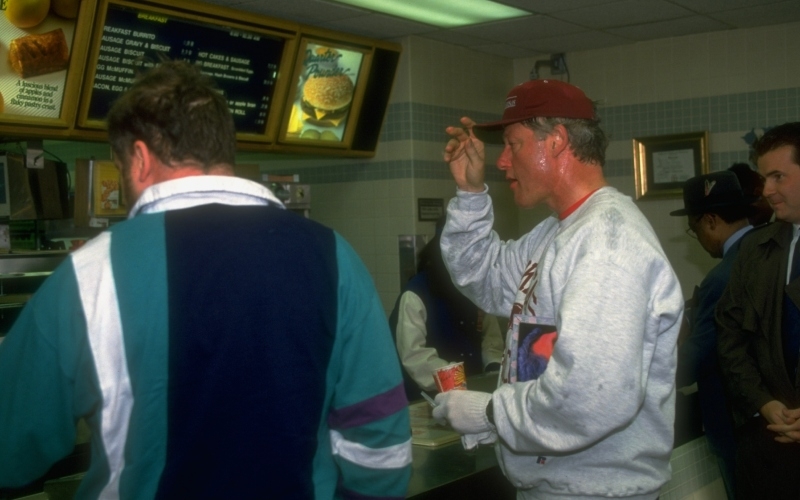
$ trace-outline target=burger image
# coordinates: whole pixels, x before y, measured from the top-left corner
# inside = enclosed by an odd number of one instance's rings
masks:
[[[342,73],[331,74],[319,73],[310,75],[303,87],[301,105],[305,122],[312,125],[323,127],[336,127],[347,117],[353,97],[354,87],[350,77]]]

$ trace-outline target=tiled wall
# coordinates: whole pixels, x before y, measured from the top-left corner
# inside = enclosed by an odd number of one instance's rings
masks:
[[[758,129],[800,119],[800,87],[794,87],[687,99],[671,101],[615,106],[603,106],[600,111],[604,129],[613,141],[629,141],[635,137],[644,137],[704,130],[710,132],[710,171],[726,170],[733,162],[747,161],[747,143],[744,138]],[[630,158],[616,158],[608,162],[606,171],[609,176],[629,176],[632,166]],[[729,140],[722,144],[722,138]]]

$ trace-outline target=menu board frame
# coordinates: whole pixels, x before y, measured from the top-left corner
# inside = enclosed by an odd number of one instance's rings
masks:
[[[0,113],[0,133],[18,136],[24,135],[31,136],[49,136],[62,137],[67,135],[74,125],[78,108],[79,97],[81,93],[87,53],[96,7],[98,0],[81,0],[77,15],[74,21],[74,32],[69,51],[69,60],[67,64],[66,73],[60,106],[60,112],[58,118],[41,117],[10,113],[6,111]],[[2,47],[2,59],[7,63],[9,47]],[[23,30],[30,35],[39,34],[42,29],[34,28]],[[47,89],[33,88],[37,92],[48,93]],[[4,100],[8,103],[10,96],[4,96]],[[61,19],[61,22],[70,23],[70,20]],[[52,12],[47,16],[54,16]]]
[[[222,27],[284,40],[283,51],[277,72],[272,98],[267,113],[264,133],[237,132],[237,140],[241,143],[268,144],[274,143],[279,129],[282,106],[285,101],[289,82],[287,77],[294,64],[294,56],[296,52],[298,25],[220,6],[177,0],[148,0],[135,2],[126,0],[97,0],[98,3],[89,48],[84,81],[77,118],[77,128],[93,130],[107,130],[106,121],[89,117],[91,100],[109,4],[112,4],[136,10],[149,12],[177,20]]]
[[[356,131],[367,86],[373,57],[374,45],[359,43],[358,39],[344,34],[334,37],[327,37],[323,35],[307,34],[302,34],[299,42],[290,86],[283,109],[279,139],[279,143],[292,146],[307,146],[312,150],[321,148],[332,149],[350,150]],[[296,120],[301,120],[297,115],[300,111],[301,89],[301,75],[307,70],[305,62],[307,53],[311,47],[322,47],[328,47],[336,51],[345,52],[356,52],[362,55],[359,68],[355,77],[353,95],[348,114],[342,125],[343,132],[339,141],[320,138],[306,138],[290,132],[296,127]]]

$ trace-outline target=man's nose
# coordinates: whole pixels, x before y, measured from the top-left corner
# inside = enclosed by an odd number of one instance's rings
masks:
[[[506,170],[511,166],[510,153],[510,148],[506,145],[498,158],[496,164],[497,168],[501,170]]]

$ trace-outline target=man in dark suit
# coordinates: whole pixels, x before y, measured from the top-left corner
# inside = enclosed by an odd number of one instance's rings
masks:
[[[800,350],[800,248],[795,253],[800,223],[800,121],[771,128],[754,145],[753,158],[765,183],[763,193],[775,212],[776,222],[755,230],[743,240],[738,258],[732,268],[729,285],[718,302],[716,316],[719,326],[718,351],[726,385],[736,409],[737,429],[736,477],[737,495],[741,498],[800,498],[800,483],[795,476],[800,468],[800,391],[798,387],[798,354]]]
[[[677,378],[677,387],[685,387],[697,383],[703,426],[709,447],[717,459],[728,497],[734,498],[733,482],[735,451],[732,418],[723,387],[717,353],[717,327],[714,317],[714,309],[728,282],[731,268],[738,252],[742,236],[752,229],[747,217],[752,213],[752,199],[745,196],[735,174],[729,170],[694,177],[686,181],[683,188],[684,208],[670,213],[674,216],[688,216],[687,234],[697,239],[702,248],[712,257],[723,259],[707,275],[696,290],[685,315],[688,319],[689,333],[685,341],[679,343]]]

